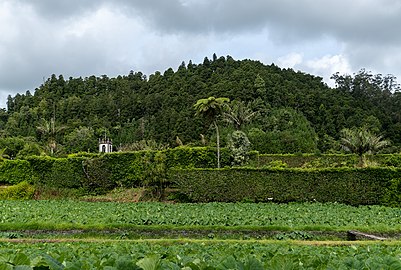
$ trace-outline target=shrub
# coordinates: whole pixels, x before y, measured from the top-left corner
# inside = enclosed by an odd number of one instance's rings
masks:
[[[54,161],[57,159],[45,156],[43,157],[33,156],[27,158],[32,170],[32,180],[35,185],[45,185],[46,183],[47,175],[51,172]]]
[[[248,152],[249,154],[250,144],[249,140],[244,132],[238,130],[233,132],[231,136],[229,136],[229,149],[230,149],[233,161],[232,164],[234,166],[241,166],[245,164],[248,160],[249,158]]]
[[[395,178],[390,180],[389,187],[387,188],[382,200],[382,203],[387,206],[396,207],[400,207],[401,205],[401,178]]]
[[[401,167],[401,155],[386,155],[383,162],[383,165],[388,166]]]
[[[1,190],[0,191],[0,199],[5,200],[25,200],[32,199],[34,195],[35,191],[35,188],[26,181],[24,181],[20,183],[19,184],[7,187]]]
[[[90,192],[99,193],[104,193],[114,188],[115,186],[115,182],[111,181],[110,172],[108,164],[101,158],[95,158],[91,159],[87,159],[82,161],[82,168],[85,176],[82,180],[82,187],[86,190]]]
[[[216,149],[212,147],[192,147],[182,146],[171,149],[165,150],[166,156],[166,166],[169,168],[214,168],[217,166],[217,162]],[[222,167],[231,165],[231,155],[230,151],[226,148],[221,148],[220,151],[221,157],[220,161]]]
[[[165,162],[166,155],[162,152],[158,152],[153,156],[155,157],[147,156],[144,161],[145,163],[144,178],[142,181],[145,186],[149,189],[152,196],[159,199],[163,196],[164,190],[168,183],[167,178]]]
[[[31,182],[32,178],[32,172],[31,168],[30,163],[24,160],[4,160],[0,162],[0,183],[11,184],[17,184],[24,181]]]
[[[285,168],[289,166],[284,162],[280,160],[274,160],[270,162],[266,165],[266,167],[275,168]]]
[[[261,154],[263,155],[253,156],[253,165],[255,162],[257,167],[261,167],[269,164],[270,162],[278,160],[288,165],[288,167],[295,168],[322,168],[345,167],[353,167],[358,161],[358,157],[355,155],[333,154],[319,155],[303,154],[299,155],[291,154]],[[257,161],[254,160],[257,159]]]
[[[77,188],[81,187],[81,182],[84,175],[82,165],[82,161],[86,159],[82,158],[61,158],[39,157],[30,157],[28,160],[31,165],[33,173],[33,181],[36,185],[40,186],[44,186],[56,188]]]
[[[174,170],[170,172],[170,179],[176,183],[178,189],[194,202],[210,202],[214,201],[227,202],[234,202],[248,200],[263,202],[272,201],[279,202],[304,201],[339,202],[353,205],[368,204],[381,204],[386,193],[391,184],[390,181],[401,171],[389,168],[372,168],[358,169],[354,168],[318,169],[292,169],[270,168],[257,169],[253,168],[232,168],[218,170],[208,169]]]
[[[110,181],[117,186],[124,187],[137,187],[142,186],[145,178],[146,172],[146,168],[145,164],[147,159],[153,159],[153,158],[157,152],[155,151],[139,151],[137,152],[113,153],[107,154],[101,157],[104,163],[103,167],[108,170]]]

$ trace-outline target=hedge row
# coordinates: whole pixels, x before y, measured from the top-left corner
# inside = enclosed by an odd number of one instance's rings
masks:
[[[261,167],[273,165],[279,161],[291,168],[325,168],[348,167],[355,167],[358,163],[358,156],[353,154],[326,154],[322,155],[306,154],[297,155],[293,154],[263,154],[259,155],[255,154],[251,156],[251,160],[249,165],[253,167]],[[367,155],[366,157],[369,163],[375,166],[388,166],[401,167],[401,154],[379,154],[377,155]]]
[[[3,160],[0,164],[0,183],[4,183],[13,185],[21,182],[26,181],[30,182],[32,177],[32,171],[31,166],[29,162],[25,160]]]
[[[273,201],[278,203],[295,201],[300,202],[308,201],[331,202],[339,202],[354,205],[389,204],[393,205],[399,203],[401,169],[389,168],[371,168],[359,169],[355,168],[327,169],[282,169],[266,168],[262,169],[250,168],[229,168],[225,169],[202,169],[174,170],[170,172],[170,177],[175,179],[176,187],[192,202],[209,202],[213,201],[224,202],[252,201],[259,202]]]
[[[316,200],[321,201],[335,201],[353,204],[369,204],[382,203],[386,200],[390,202],[401,200],[401,186],[397,168],[377,168],[355,169],[351,163],[358,157],[351,155],[259,155],[255,152],[251,154],[251,160],[257,161],[261,169],[229,168],[231,161],[228,149],[222,149],[222,165],[226,169],[216,170],[191,170],[195,168],[206,168],[215,167],[216,161],[215,149],[203,147],[199,148],[180,147],[163,151],[144,151],[124,153],[96,154],[77,154],[65,158],[31,157],[26,160],[5,160],[0,163],[0,183],[15,184],[25,181],[32,184],[49,187],[82,189],[90,191],[106,191],[116,187],[133,187],[157,185],[162,182],[164,186],[174,183],[192,200],[201,202],[212,201],[240,201],[244,200],[261,201],[273,200],[279,202]],[[379,155],[373,157],[382,164],[401,168],[401,155]],[[339,165],[350,164],[350,168],[308,169],[310,167],[328,167],[327,163]],[[291,168],[293,166],[303,166],[302,170]]]
[[[60,188],[110,189],[117,186],[126,187],[132,187],[141,186],[146,182],[150,175],[154,176],[156,167],[160,168],[160,163],[165,168],[193,168],[198,167],[203,168],[214,167],[217,165],[216,148],[202,147],[191,148],[187,147],[174,148],[163,151],[145,151],[103,154],[96,154],[80,153],[64,158],[38,157],[30,157],[25,160],[4,160],[0,162],[0,183],[9,184],[16,184],[25,181],[39,185],[43,185],[51,187]],[[221,162],[224,167],[230,165],[230,155],[228,149],[222,149],[222,155]]]

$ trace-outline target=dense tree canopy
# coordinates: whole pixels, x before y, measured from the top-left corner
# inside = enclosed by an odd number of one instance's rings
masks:
[[[54,127],[63,127],[62,132],[55,132],[51,137],[57,144],[57,151],[66,152],[89,150],[96,151],[96,139],[105,135],[112,137],[115,147],[127,145],[144,140],[151,140],[173,147],[177,145],[177,136],[183,144],[200,144],[201,133],[209,143],[215,142],[215,130],[210,128],[202,117],[194,115],[193,105],[198,100],[213,96],[224,97],[242,102],[247,107],[239,108],[248,114],[257,113],[251,122],[237,123],[235,128],[239,128],[247,134],[253,129],[253,134],[262,134],[271,141],[278,139],[293,142],[292,147],[276,150],[271,147],[269,151],[290,152],[314,152],[317,148],[322,152],[333,150],[333,141],[339,141],[341,129],[368,126],[391,141],[396,152],[401,143],[401,92],[393,76],[374,75],[363,70],[353,75],[333,74],[336,88],[330,88],[318,77],[289,69],[282,69],[273,64],[265,65],[257,61],[247,60],[236,61],[231,56],[210,59],[206,57],[202,64],[183,63],[175,70],[170,68],[163,72],[156,72],[148,77],[141,73],[132,71],[127,75],[110,78],[106,75],[74,78],[53,75],[49,78],[32,93],[28,92],[7,97],[7,110],[0,111],[0,136],[4,138],[15,137],[35,139],[43,148],[50,143],[50,134],[43,133],[43,123],[54,121]],[[234,130],[232,124],[221,122],[222,139]],[[295,140],[302,136],[308,143]],[[300,143],[306,147],[299,148]]]

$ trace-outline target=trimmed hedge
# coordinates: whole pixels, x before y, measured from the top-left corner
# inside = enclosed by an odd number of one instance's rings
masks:
[[[32,182],[36,185],[52,187],[59,188],[78,188],[82,187],[82,183],[84,175],[82,163],[85,160],[82,158],[62,158],[40,157],[30,157],[26,160],[30,163],[32,172]]]
[[[143,186],[143,182],[147,174],[148,165],[153,162],[157,151],[140,151],[136,152],[119,152],[107,154],[102,156],[101,159],[105,162],[105,167],[110,174],[110,180],[118,186],[125,187],[134,187]]]
[[[7,187],[3,189],[0,189],[0,199],[3,200],[28,200],[34,198],[35,188],[26,181],[24,181],[20,183],[19,184]]]
[[[215,168],[217,162],[215,148],[203,147],[179,147],[162,151],[119,152],[107,154],[84,154],[72,155],[66,158],[30,157],[26,160],[7,160],[0,162],[0,183],[9,184],[17,184],[24,181],[40,186],[59,188],[70,188],[97,193],[101,193],[117,187],[165,187],[175,185],[192,200],[201,202],[212,201],[266,201],[273,200],[277,202],[302,201],[336,201],[351,204],[366,204],[385,203],[389,205],[397,205],[401,198],[401,180],[398,169],[393,167],[357,169],[352,168],[357,161],[357,155],[260,155],[253,151],[250,156],[255,165],[262,166],[261,168],[242,168],[214,170],[190,170],[194,168]],[[401,155],[379,155],[368,157],[379,164],[401,167]],[[222,166],[228,166],[232,164],[229,149],[222,149]],[[344,166],[348,164],[349,168],[311,169],[312,168]],[[294,169],[295,165],[303,168]]]
[[[169,168],[217,168],[217,152],[216,148],[212,147],[190,147],[182,146],[171,149],[168,149],[163,151],[166,155],[166,166]],[[230,150],[226,148],[221,148],[220,151],[221,158],[220,161],[222,167],[231,166],[232,160]]]
[[[351,168],[329,169],[290,169],[266,168],[262,169],[248,168],[232,168],[230,169],[203,169],[175,170],[170,172],[170,177],[175,183],[177,188],[193,202],[231,202],[246,201],[265,202],[272,201],[281,203],[295,201],[299,202],[310,201],[346,203],[352,205],[367,205],[383,203],[392,184],[392,180],[400,176],[401,170],[393,168],[367,168],[361,169]],[[386,204],[390,203],[387,198]]]
[[[25,160],[2,160],[0,163],[0,183],[13,185],[24,181],[29,182],[33,181],[32,180],[32,172],[31,167],[29,162]]]
[[[268,166],[277,161],[281,161],[291,168],[325,168],[348,167],[355,167],[358,163],[358,156],[354,154],[325,154],[321,155],[307,154],[295,155],[297,154],[262,154],[258,155],[256,154],[251,156],[250,166],[255,167],[261,167]],[[377,155],[367,155],[366,157],[369,162],[374,164],[374,166],[388,166],[401,167],[401,154],[379,154]]]

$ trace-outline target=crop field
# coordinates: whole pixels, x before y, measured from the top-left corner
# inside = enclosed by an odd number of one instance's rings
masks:
[[[316,203],[298,203],[288,204],[260,203],[219,203],[197,204],[136,203],[91,202],[69,201],[0,201],[0,228],[5,229],[22,226],[26,228],[51,229],[55,228],[66,229],[89,228],[120,228],[140,226],[193,227],[219,227],[233,228],[240,227],[293,230],[303,229],[316,230],[329,230],[367,229],[371,231],[389,231],[401,229],[401,209],[379,206],[364,206],[356,207],[333,203],[326,204]]]
[[[135,203],[89,202],[66,200],[53,201],[0,201],[0,269],[186,269],[401,269],[401,244],[398,239],[401,228],[401,209],[379,206],[366,206],[354,207],[341,204],[301,203],[280,204],[268,203],[219,203],[197,204]],[[347,241],[346,236],[348,230],[357,230],[378,235],[393,236],[387,241]]]
[[[377,244],[365,245],[326,246],[304,245],[293,243],[228,242],[205,241],[198,242],[184,241],[175,242],[167,241],[153,243],[151,242],[109,242],[35,243],[27,244],[1,243],[0,269],[12,269],[13,265],[20,265],[21,269],[175,269],[250,269],[254,270],[265,269],[401,269],[401,247],[394,245]]]

